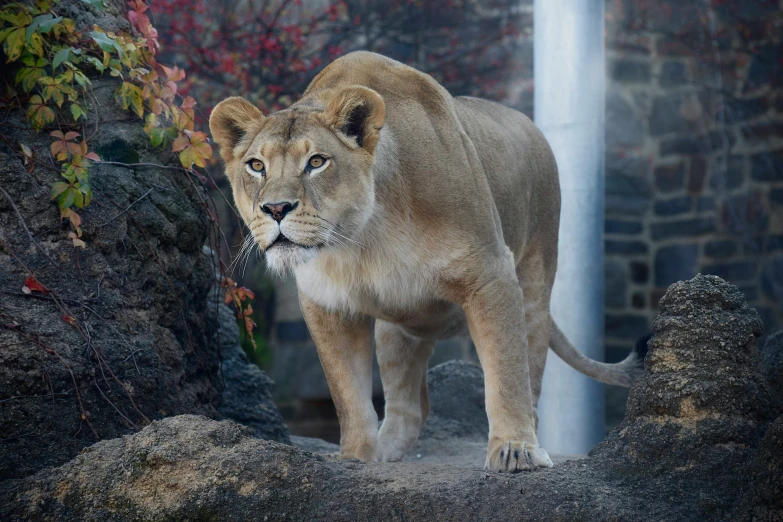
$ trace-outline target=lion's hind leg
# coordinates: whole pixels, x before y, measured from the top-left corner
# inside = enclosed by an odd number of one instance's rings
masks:
[[[426,419],[429,409],[426,380],[427,363],[433,352],[434,341],[408,336],[400,327],[377,319],[375,329],[377,355],[384,392],[385,402],[385,417],[379,433],[379,444],[382,461],[399,461],[412,449],[418,438],[420,429]]]

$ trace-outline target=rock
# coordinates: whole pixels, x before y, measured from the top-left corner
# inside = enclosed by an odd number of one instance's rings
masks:
[[[215,416],[220,393],[215,322],[209,315],[207,295],[214,282],[211,259],[201,253],[211,225],[200,201],[205,196],[181,172],[162,168],[127,168],[115,165],[92,165],[91,184],[96,195],[93,203],[80,212],[86,250],[77,250],[67,238],[68,229],[49,193],[59,173],[41,165],[29,174],[6,144],[0,144],[0,184],[14,201],[31,233],[52,261],[48,261],[29,238],[12,206],[0,192],[0,228],[5,245],[0,245],[0,287],[7,291],[0,298],[0,325],[17,325],[0,331],[0,431],[5,441],[0,447],[0,479],[25,476],[47,466],[63,464],[95,441],[137,431],[153,419],[187,412]],[[116,149],[133,149],[142,162],[167,165],[174,157],[152,147],[142,130],[143,123],[120,109],[113,98],[118,82],[108,77],[93,81],[93,90],[103,118],[112,121],[88,140],[92,150],[113,142]],[[52,140],[45,132],[38,134],[9,127],[6,132],[12,143],[23,142],[42,155],[47,154]],[[61,304],[42,294],[25,295],[21,289],[28,274],[22,263],[47,287],[55,291]],[[24,114],[12,110],[7,123],[24,129]],[[80,330],[66,322],[74,317]],[[117,157],[104,154],[105,162]]]
[[[331,454],[338,454],[340,449],[339,444],[331,443],[318,438],[298,436],[291,435],[290,440],[292,445],[298,448],[312,453]]]
[[[534,521],[701,520],[778,520],[781,512],[783,455],[783,419],[769,426],[773,413],[769,392],[759,366],[755,340],[761,332],[760,320],[735,287],[714,276],[701,276],[673,285],[661,300],[661,315],[655,322],[644,377],[631,391],[626,419],[586,459],[563,462],[550,469],[512,475],[481,470],[487,427],[483,404],[483,381],[480,367],[456,360],[429,371],[431,414],[408,463],[362,463],[314,454],[335,451],[337,446],[301,437],[291,437],[305,451],[254,437],[251,429],[229,421],[218,422],[201,416],[183,415],[156,421],[135,434],[97,443],[66,464],[31,476],[0,483],[0,520],[60,521],[171,520],[530,520]]]
[[[754,521],[778,521],[783,520],[783,414],[770,426],[765,435],[755,459],[755,470],[753,492],[753,505],[752,512]]]
[[[421,433],[421,439],[450,437],[475,438],[485,441],[489,428],[484,403],[484,381],[481,367],[468,361],[451,361],[429,369],[427,376],[430,413]]]
[[[612,487],[606,478],[577,461],[566,463],[556,468],[511,476],[470,468],[412,462],[388,463],[363,463],[330,458],[253,437],[250,430],[230,421],[217,422],[200,416],[184,415],[157,421],[136,434],[95,444],[66,465],[23,479],[0,483],[0,519],[41,521],[212,520],[305,520],[309,521],[402,520],[458,521],[489,520],[612,520],[634,518],[634,513],[644,512],[657,520],[669,519],[662,514],[681,512],[682,506],[669,507],[653,493],[644,498],[639,492]]]
[[[59,169],[50,168],[51,128],[40,133],[28,131],[22,110],[6,110],[0,155],[0,195],[0,438],[0,480],[27,476],[45,467],[61,465],[98,440],[111,439],[139,430],[155,419],[188,412],[218,418],[222,387],[219,370],[217,324],[214,301],[206,299],[214,283],[214,259],[201,251],[211,227],[205,203],[205,188],[181,170],[169,168],[180,163],[172,152],[152,146],[143,131],[144,121],[121,109],[113,98],[120,81],[107,75],[92,80],[91,103],[100,108],[100,126],[92,119],[85,124],[90,150],[98,151],[103,161],[157,164],[160,168],[97,163],[90,167],[90,182],[95,194],[92,204],[79,210],[86,250],[75,248],[67,236],[69,225],[61,220],[59,207],[51,199],[51,185],[60,178]],[[253,423],[257,434],[285,441],[285,431],[265,394],[269,384],[259,372],[242,364],[241,355],[233,350],[225,362],[227,371],[239,377],[230,381],[223,411]],[[72,17],[81,31],[96,23],[106,30],[128,30],[126,1],[107,0],[105,10],[97,9],[80,0],[62,0],[57,12]],[[38,158],[34,171],[28,172],[18,156],[18,142],[31,147]],[[53,293],[24,294],[22,288],[30,272]],[[244,407],[229,406],[232,396],[255,393],[253,402]],[[269,419],[269,429],[259,427]]]
[[[774,396],[778,411],[783,414],[783,331],[780,331],[768,338],[761,353],[761,364],[766,378]]]
[[[219,413],[226,417],[251,428],[255,437],[291,444],[288,432],[281,415],[272,399],[273,381],[254,364],[249,362],[239,342],[240,335],[234,313],[223,304],[219,305],[220,347],[224,386],[221,402],[218,408]]]
[[[617,89],[610,87],[606,94],[606,126],[607,132],[606,141],[610,148],[616,146],[641,146],[645,139],[645,129],[642,121],[635,112],[632,104]],[[627,62],[615,62],[615,65],[623,65],[622,70],[615,69],[615,73],[626,76],[619,81],[639,81],[643,80],[639,75],[644,75],[645,64],[631,61]],[[647,65],[647,72],[649,76],[649,66]]]
[[[631,390],[624,422],[595,449],[591,456],[609,459],[611,469],[629,480],[645,479],[661,487],[670,487],[682,492],[698,484],[701,489],[698,505],[707,514],[734,509],[733,499],[747,496],[746,466],[753,453],[751,448],[774,415],[770,392],[760,369],[756,340],[764,330],[759,315],[747,305],[741,292],[734,286],[715,276],[697,275],[694,279],[673,284],[660,301],[660,314],[653,323],[653,337],[650,343],[643,377]]]
[[[626,304],[626,294],[628,275],[624,264],[620,262],[612,260],[607,260],[604,264],[605,291],[604,296],[604,302],[606,307],[613,308],[623,308]]]

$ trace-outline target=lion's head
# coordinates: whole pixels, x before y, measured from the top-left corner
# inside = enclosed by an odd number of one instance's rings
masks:
[[[232,188],[235,203],[257,244],[265,253],[269,269],[284,273],[315,257],[322,248],[337,247],[353,242],[372,215],[375,197],[372,169],[376,147],[385,118],[385,106],[381,97],[373,90],[358,85],[321,93],[289,108],[265,117],[256,107],[241,97],[228,98],[216,106],[210,117],[210,130],[219,147]]]

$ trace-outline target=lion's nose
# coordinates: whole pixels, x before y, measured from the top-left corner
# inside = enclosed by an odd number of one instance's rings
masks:
[[[290,203],[292,202],[281,202],[277,203],[271,203],[263,204],[261,208],[264,212],[272,217],[275,221],[280,222],[288,213],[292,211],[298,206],[298,202]]]

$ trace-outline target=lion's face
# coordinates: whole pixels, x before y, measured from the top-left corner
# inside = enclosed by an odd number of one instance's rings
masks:
[[[220,148],[237,207],[259,248],[265,252],[268,266],[277,273],[291,270],[315,257],[321,249],[350,246],[372,215],[375,198],[372,171],[375,148],[384,116],[384,103],[377,93],[362,87],[349,87],[333,94],[325,107],[304,106],[291,108],[265,117],[253,105],[241,98],[228,98],[216,107],[210,119],[210,128]]]

